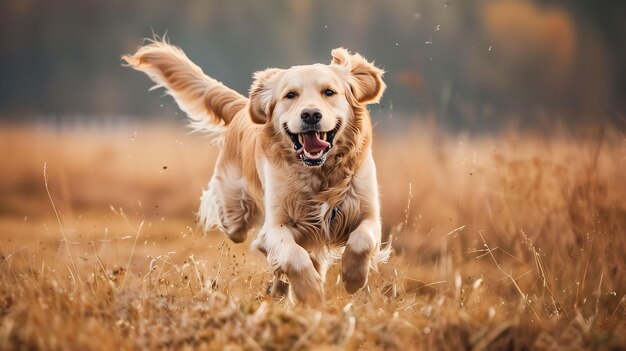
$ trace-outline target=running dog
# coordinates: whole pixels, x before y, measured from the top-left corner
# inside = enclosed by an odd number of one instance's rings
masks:
[[[271,293],[273,297],[290,296],[291,289],[298,300],[310,304],[320,303],[324,298],[323,284],[328,266],[335,257],[341,256],[341,273],[345,289],[351,294],[366,286],[370,267],[374,268],[389,257],[389,248],[381,248],[381,225],[379,197],[375,165],[372,153],[372,124],[366,106],[379,101],[386,87],[382,79],[384,72],[358,54],[352,54],[342,47],[331,51],[331,63],[296,66],[286,69],[271,68],[254,74],[254,80],[247,98],[205,74],[180,49],[165,42],[155,40],[142,47],[135,54],[122,57],[128,66],[145,73],[160,87],[164,87],[191,120],[192,127],[208,133],[221,149],[208,189],[203,191],[198,217],[205,231],[217,227],[236,243],[243,242],[253,228],[261,228],[251,246],[265,254],[274,272]]]

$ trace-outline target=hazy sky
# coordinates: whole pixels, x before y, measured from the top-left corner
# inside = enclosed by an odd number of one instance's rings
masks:
[[[144,76],[121,66],[120,56],[136,49],[144,37],[166,33],[172,43],[179,46],[210,75],[243,93],[247,92],[254,70],[329,61],[331,48],[342,46],[361,53],[385,69],[389,88],[377,110],[402,116],[434,116],[448,124],[495,124],[508,118],[539,119],[549,116],[587,120],[606,116],[615,119],[624,114],[626,62],[624,23],[621,17],[626,11],[626,5],[618,1],[589,4],[582,1],[448,1],[434,0],[412,1],[248,1],[98,1],[61,0],[57,1],[10,0],[0,3],[0,119],[38,115],[120,115],[139,116],[170,115],[177,111],[171,100],[161,98],[162,93],[146,92],[152,83]]]

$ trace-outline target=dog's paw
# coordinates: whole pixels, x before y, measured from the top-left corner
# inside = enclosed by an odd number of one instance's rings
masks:
[[[244,226],[241,226],[235,230],[229,231],[227,231],[227,234],[230,239],[235,243],[241,243],[245,241],[247,237],[248,232],[248,228]]]
[[[287,275],[293,292],[298,300],[305,304],[314,306],[322,303],[324,295],[323,284],[322,280],[320,276],[311,264],[311,267],[299,270],[288,270]]]
[[[241,243],[245,241],[247,237],[249,230],[245,225],[238,224],[234,224],[226,225],[222,223],[219,228],[223,232],[227,235],[229,239],[235,243]]]
[[[348,293],[352,294],[364,287],[367,283],[370,265],[371,261],[369,253],[367,250],[360,253],[354,251],[347,247],[342,256],[342,280],[344,283],[345,288]]]
[[[271,298],[278,299],[289,297],[289,293],[290,287],[289,283],[281,279],[279,275],[275,275],[269,285],[267,291],[268,294]]]

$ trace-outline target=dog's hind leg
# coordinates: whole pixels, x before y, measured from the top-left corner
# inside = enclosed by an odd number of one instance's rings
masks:
[[[275,299],[281,299],[286,298],[291,300],[290,293],[290,284],[286,281],[286,277],[283,271],[279,269],[274,271],[272,282],[271,282],[269,287],[268,292],[271,297]]]
[[[289,292],[291,292],[289,282],[287,281],[287,277],[283,270],[278,267],[274,269],[272,279],[269,284],[267,290],[267,294],[272,298],[277,299],[281,299],[285,298],[293,302],[292,297]],[[267,257],[268,253],[266,249],[262,243],[263,239],[263,234],[261,234],[261,239],[258,238],[251,243],[251,248],[257,250],[265,256]]]
[[[215,172],[208,186],[208,190],[203,191],[199,213],[200,222],[206,232],[216,226],[226,234],[233,242],[238,243],[245,241],[248,233],[257,220],[258,214],[258,210],[254,202],[247,194],[244,187],[245,184],[242,178],[241,173],[237,167],[233,165],[221,164],[218,160],[218,164],[215,168]]]
[[[330,265],[335,258],[338,254],[331,250],[327,248],[322,248],[322,249],[314,252],[310,255],[315,269],[319,274],[322,280],[325,281],[327,271]]]
[[[279,268],[274,270],[273,277],[268,288],[268,293],[271,298],[280,299],[286,298],[290,300],[293,298],[290,295],[290,285],[284,272]],[[311,255],[311,260],[315,269],[319,274],[323,281],[324,281],[329,265],[332,260],[332,258],[329,252],[326,251],[317,253],[314,257]],[[260,250],[266,257],[268,253],[261,249]]]

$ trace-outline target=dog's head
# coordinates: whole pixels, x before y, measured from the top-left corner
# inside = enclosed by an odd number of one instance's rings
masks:
[[[343,48],[332,50],[332,61],[329,65],[319,64],[292,67],[288,69],[280,69],[272,68],[255,73],[250,93],[250,114],[253,122],[261,124],[270,124],[276,134],[281,135],[280,142],[293,148],[294,160],[300,160],[307,166],[321,166],[325,161],[335,142],[341,138],[345,128],[355,117],[355,111],[361,111],[365,105],[378,102],[386,86],[382,80],[383,71],[357,54],[351,54]]]

